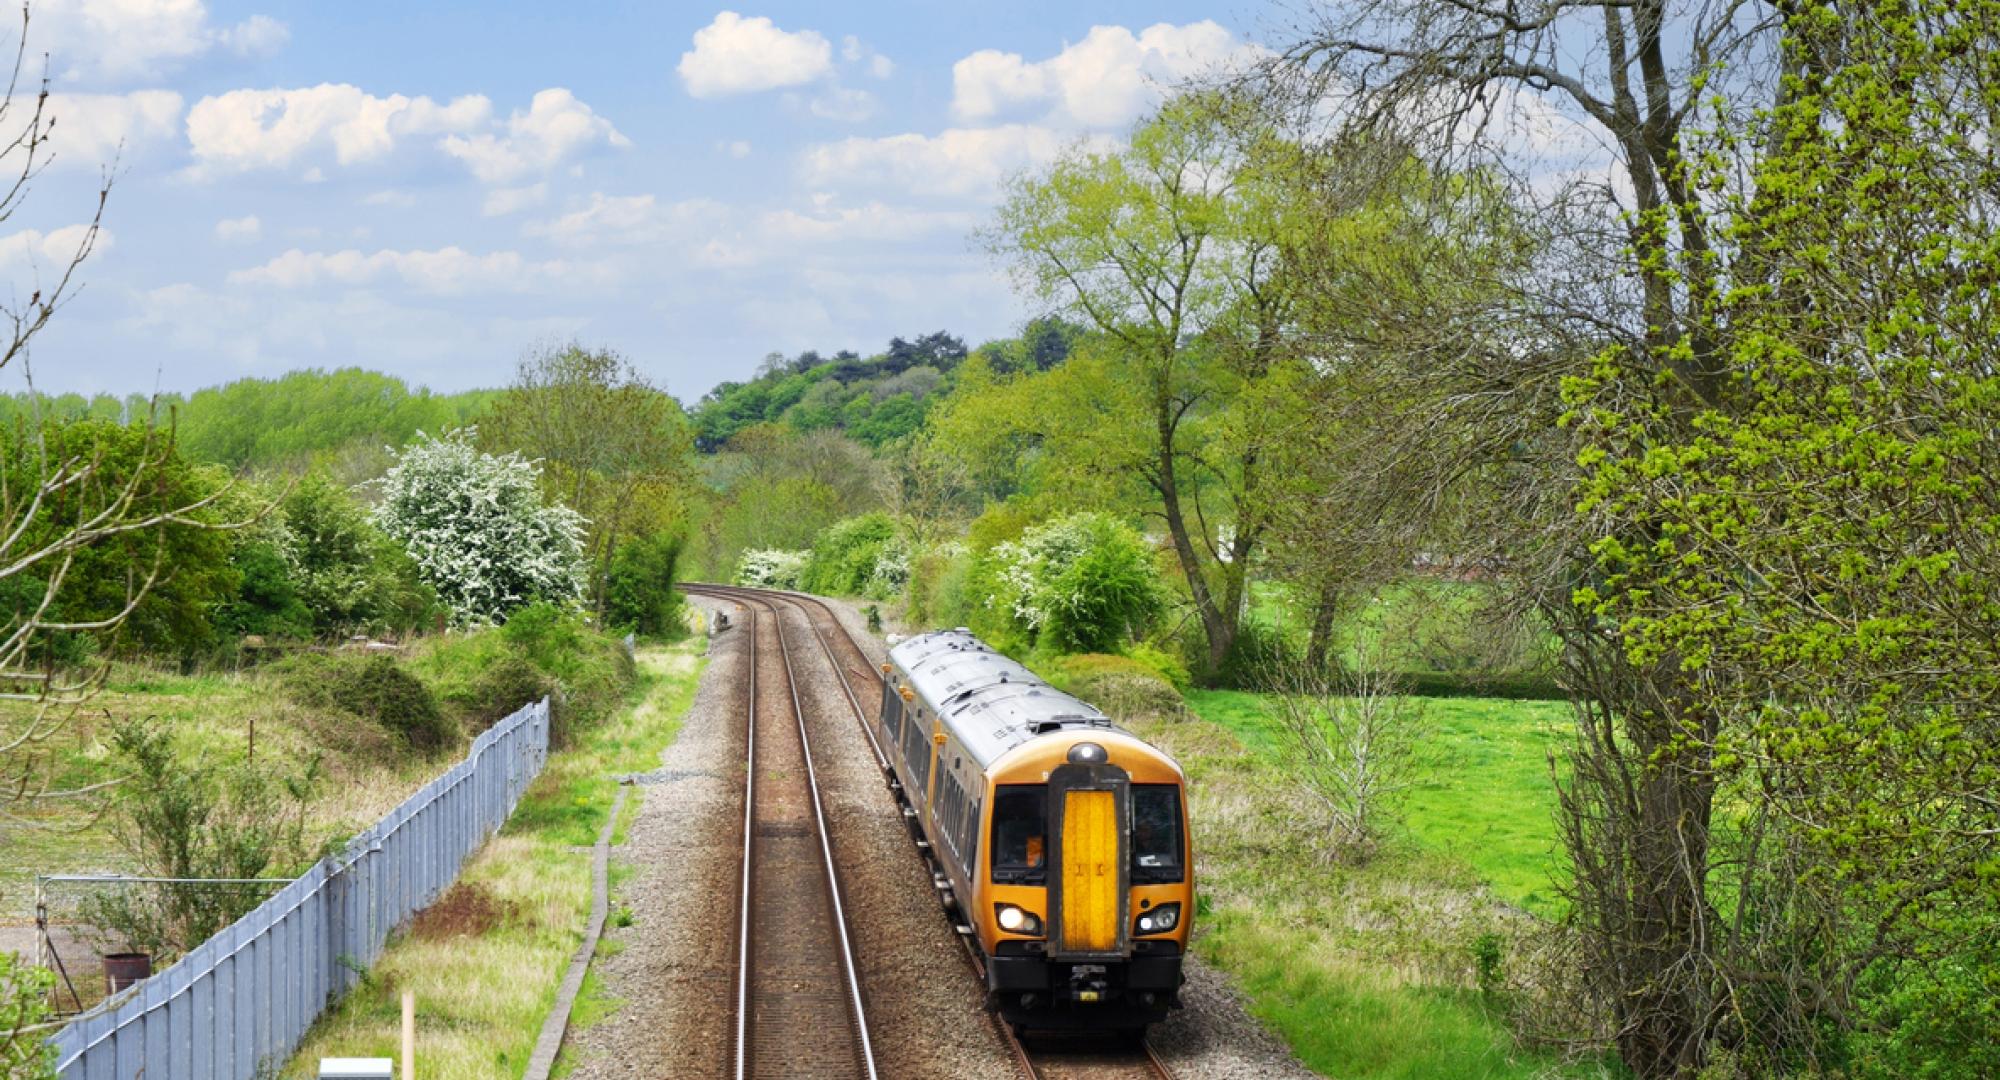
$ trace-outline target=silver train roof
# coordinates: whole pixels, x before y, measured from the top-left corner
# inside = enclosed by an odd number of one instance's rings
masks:
[[[997,652],[963,628],[917,635],[891,647],[891,660],[907,674],[909,685],[926,707],[939,715],[983,768],[1008,752],[1037,737],[1075,729],[1114,729],[1108,717],[1094,706],[1054,688],[1023,665]]]

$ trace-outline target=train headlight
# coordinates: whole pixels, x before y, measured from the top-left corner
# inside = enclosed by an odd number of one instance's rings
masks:
[[[1041,932],[1041,920],[1039,916],[1015,905],[1007,904],[996,904],[996,920],[1001,929],[1010,933],[1025,935],[1033,935]]]
[[[1180,910],[1179,903],[1169,903],[1160,905],[1139,916],[1136,922],[1137,934],[1142,936],[1170,932],[1178,925]]]

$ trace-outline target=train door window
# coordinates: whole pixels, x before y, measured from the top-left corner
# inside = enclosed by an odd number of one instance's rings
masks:
[[[903,702],[892,681],[885,681],[882,714],[883,722],[892,740],[900,737],[900,730],[903,711]]]
[[[1131,787],[1132,808],[1131,881],[1135,884],[1178,883],[1183,880],[1183,851],[1180,787],[1172,784],[1136,784]]]
[[[905,755],[917,785],[919,801],[928,795],[931,771],[931,754],[932,750],[928,720],[920,709],[907,726],[904,742]]]
[[[1028,785],[1001,785],[996,790],[992,829],[992,880],[997,883],[1040,884],[1046,882],[1047,798],[1046,784]]]
[[[972,802],[964,824],[964,838],[962,842],[962,860],[969,873],[976,875],[979,849],[980,826],[983,802]]]

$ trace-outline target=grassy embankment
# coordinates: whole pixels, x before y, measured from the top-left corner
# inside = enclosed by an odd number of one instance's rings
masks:
[[[319,757],[322,780],[308,816],[310,842],[348,836],[381,816],[438,772],[439,762],[399,751],[390,737],[341,713],[299,705],[285,692],[283,676],[272,668],[185,676],[146,666],[120,663],[113,669],[106,687],[68,722],[47,748],[56,761],[58,786],[80,786],[112,778],[120,769],[110,750],[110,734],[119,723],[141,718],[169,729],[176,752],[186,759],[233,767],[253,756],[259,766],[295,774],[311,757]],[[30,827],[0,823],[0,925],[24,925],[30,916],[34,875],[140,872],[114,839],[109,816],[98,814],[96,804],[81,800],[50,803]],[[59,912],[73,891],[54,895]]]
[[[1559,915],[1548,752],[1560,742],[1566,706],[1558,702],[1425,699],[1435,736],[1427,740],[1422,782],[1410,793],[1402,823],[1377,857],[1359,868],[1321,859],[1308,832],[1311,811],[1290,790],[1276,727],[1259,694],[1196,691],[1187,697],[1194,718],[1142,723],[1141,732],[1175,754],[1188,770],[1203,892],[1197,953],[1232,974],[1250,998],[1252,1011],[1285,1038],[1310,1068],[1345,1078],[1496,1078],[1601,1075],[1598,1064],[1569,1065],[1518,1047],[1498,1011],[1480,992],[1476,948],[1484,938],[1507,964],[1513,938],[1530,928],[1531,917]]]
[[[283,1076],[311,1077],[321,1056],[395,1056],[399,1053],[400,995],[407,988],[417,995],[418,1067],[423,1075],[463,1078],[519,1076],[565,969],[580,941],[590,905],[590,850],[614,798],[617,774],[648,770],[677,734],[704,667],[701,637],[680,644],[642,649],[639,658],[640,680],[634,705],[577,734],[575,744],[553,756],[502,832],[468,862],[457,885],[395,938],[360,986],[320,1019]],[[588,979],[572,1023],[585,1025],[604,1016],[614,1004],[595,991]],[[618,832],[628,827],[642,790],[632,790]]]

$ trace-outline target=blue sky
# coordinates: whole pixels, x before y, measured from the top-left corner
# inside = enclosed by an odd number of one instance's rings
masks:
[[[56,156],[19,213],[0,226],[0,263],[10,295],[24,296],[59,265],[89,213],[101,165],[119,155],[102,250],[85,265],[86,286],[34,345],[32,373],[42,389],[120,392],[191,389],[243,376],[358,363],[443,390],[504,383],[523,350],[569,336],[620,350],[687,401],[724,379],[746,377],[769,350],[878,350],[890,336],[947,329],[976,341],[1011,332],[1028,313],[969,234],[989,215],[1000,179],[1081,138],[1116,138],[1171,80],[1251,58],[1275,9],[1226,2],[765,4],[731,9],[682,3],[207,3],[197,0],[39,0],[29,46],[50,53]]]

